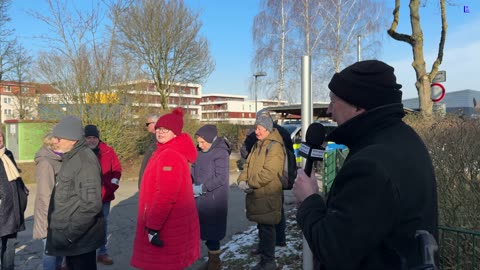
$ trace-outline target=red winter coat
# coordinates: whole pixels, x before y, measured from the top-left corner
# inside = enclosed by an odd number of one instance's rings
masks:
[[[200,241],[199,220],[193,194],[189,163],[193,163],[197,156],[197,151],[190,136],[183,133],[164,144],[157,144],[157,149],[153,154],[148,163],[143,176],[140,189],[136,232],[131,265],[141,269],[151,269],[174,270],[186,268],[198,259],[200,254]],[[146,228],[157,230],[164,245],[163,247],[157,247],[148,242],[148,232]]]
[[[116,178],[116,179],[120,180],[122,170],[120,162],[116,154],[112,148],[106,144],[104,142],[100,141],[98,146],[99,150],[97,154],[101,168],[102,174],[102,203],[113,201],[115,197],[114,192],[118,189],[119,185],[112,183],[112,179]]]

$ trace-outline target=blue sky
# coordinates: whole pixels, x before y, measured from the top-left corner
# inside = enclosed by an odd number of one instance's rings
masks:
[[[200,12],[203,25],[202,34],[209,40],[212,54],[216,63],[216,69],[203,85],[203,93],[224,93],[244,95],[249,95],[249,88],[253,72],[250,64],[253,54],[251,29],[254,17],[258,11],[260,1],[253,0],[228,1],[224,0],[184,0],[194,10]],[[479,70],[480,56],[480,0],[456,0],[456,6],[449,6],[447,10],[448,28],[447,38],[441,70],[447,70],[447,80],[444,84],[448,92],[466,89],[480,90],[480,74]],[[405,43],[396,41],[387,36],[385,28],[385,34],[382,40],[383,47],[377,58],[384,61],[395,67],[398,82],[403,85],[404,98],[416,97],[416,90],[414,86],[415,74],[411,64],[413,60],[411,47]],[[24,46],[33,51],[42,44],[31,37],[46,32],[46,28],[39,22],[27,14],[26,10],[31,8],[38,11],[47,10],[43,1],[15,0],[11,4],[10,12],[12,19],[11,23]],[[436,55],[439,41],[440,27],[440,12],[435,1],[429,0],[429,5],[421,10],[421,16],[425,38],[425,52],[427,66],[429,70]],[[408,6],[403,0],[400,22],[399,31],[410,35]],[[394,0],[389,2],[389,9],[385,11],[391,15]],[[468,6],[470,13],[464,13],[464,6]],[[387,16],[389,24],[392,16]],[[82,3],[91,3],[83,0]]]

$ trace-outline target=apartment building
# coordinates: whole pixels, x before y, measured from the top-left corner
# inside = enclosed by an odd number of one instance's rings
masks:
[[[0,81],[0,122],[4,123],[5,120],[15,119],[22,120],[30,120],[37,119],[38,115],[38,101],[37,96],[40,94],[46,94],[54,91],[50,85],[27,82],[9,81]]]
[[[253,125],[256,117],[256,112],[255,107],[257,107],[257,111],[267,107],[285,104],[285,101],[261,100],[257,100],[257,106],[255,106],[255,101],[247,100],[247,96],[240,95],[218,94],[206,94],[202,96],[200,104],[201,108],[201,122],[208,123],[217,123],[222,122],[227,123],[247,125]]]

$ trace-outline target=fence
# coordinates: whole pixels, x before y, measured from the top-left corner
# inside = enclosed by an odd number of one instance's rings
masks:
[[[476,231],[453,228],[443,226],[439,226],[439,259],[440,269],[445,270],[470,270],[480,270],[480,232]]]

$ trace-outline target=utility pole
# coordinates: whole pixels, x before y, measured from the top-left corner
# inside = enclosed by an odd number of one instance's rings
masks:
[[[254,74],[253,75],[255,79],[254,85],[255,89],[254,88],[255,102],[255,113],[258,112],[257,107],[257,93],[258,91],[257,78],[260,77],[268,75],[264,72],[258,72]]]

